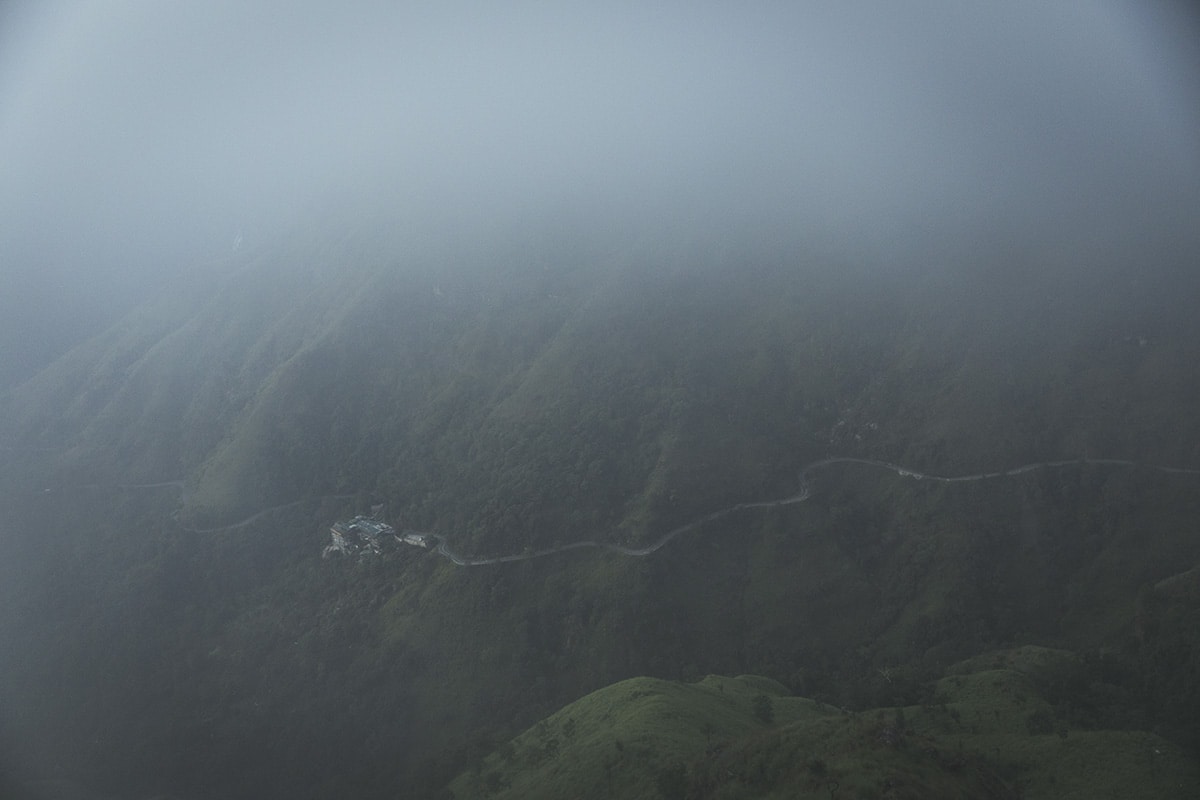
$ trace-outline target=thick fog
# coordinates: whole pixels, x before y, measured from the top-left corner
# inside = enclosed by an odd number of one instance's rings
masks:
[[[10,2],[0,16],[0,240],[8,326],[104,314],[182,269],[264,241],[299,220],[384,218],[469,239],[480,229],[536,221],[565,208],[597,224],[806,236],[878,252],[909,241],[1001,231],[1011,235],[1113,230],[1192,202],[1200,179],[1196,14],[1185,4],[1116,2],[729,3],[244,3],[167,4],[146,2]]]

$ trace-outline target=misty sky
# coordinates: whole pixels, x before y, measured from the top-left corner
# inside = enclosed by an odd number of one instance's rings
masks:
[[[482,221],[530,219],[564,206],[652,225],[658,220],[709,227],[750,223],[882,241],[905,232],[1082,225],[1108,229],[1129,214],[1195,197],[1200,175],[1196,17],[1181,2],[966,2],[527,3],[89,2],[18,2],[0,5],[0,254],[10,285],[63,293],[150,279],[226,253],[239,234],[248,242],[304,216],[385,212],[418,224],[443,222],[465,237]]]

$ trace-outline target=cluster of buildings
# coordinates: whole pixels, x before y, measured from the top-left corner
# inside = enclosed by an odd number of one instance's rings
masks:
[[[368,553],[377,554],[381,552],[381,541],[386,537],[395,536],[395,529],[386,523],[370,517],[359,515],[348,521],[339,521],[334,523],[330,530],[331,541],[325,548],[322,554],[325,559],[336,552],[345,555],[364,554]]]
[[[426,548],[433,546],[433,539],[429,534],[413,531],[406,531],[398,535],[394,528],[380,519],[382,506],[375,506],[370,516],[358,515],[347,521],[334,522],[330,530],[331,541],[323,550],[322,557],[327,558],[336,553],[343,555],[368,555],[379,554],[382,550],[383,542],[390,538],[400,543]]]

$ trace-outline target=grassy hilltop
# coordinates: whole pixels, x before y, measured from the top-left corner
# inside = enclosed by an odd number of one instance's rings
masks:
[[[953,667],[948,675],[933,683],[920,704],[850,711],[789,695],[780,684],[763,678],[709,676],[693,684],[638,678],[611,685],[570,704],[497,749],[452,782],[455,798],[530,798],[820,798],[832,796],[918,798],[1109,798],[1189,796],[1200,790],[1200,771],[1178,746],[1152,734],[1081,726],[1061,713],[1061,683],[1082,669],[1077,658],[1068,652],[1028,647],[985,655]]]

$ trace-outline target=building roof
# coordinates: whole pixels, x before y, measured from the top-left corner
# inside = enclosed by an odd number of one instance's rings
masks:
[[[348,521],[339,521],[334,523],[331,528],[332,532],[344,536],[355,534],[365,538],[371,539],[394,534],[394,528],[386,523],[359,515]]]

